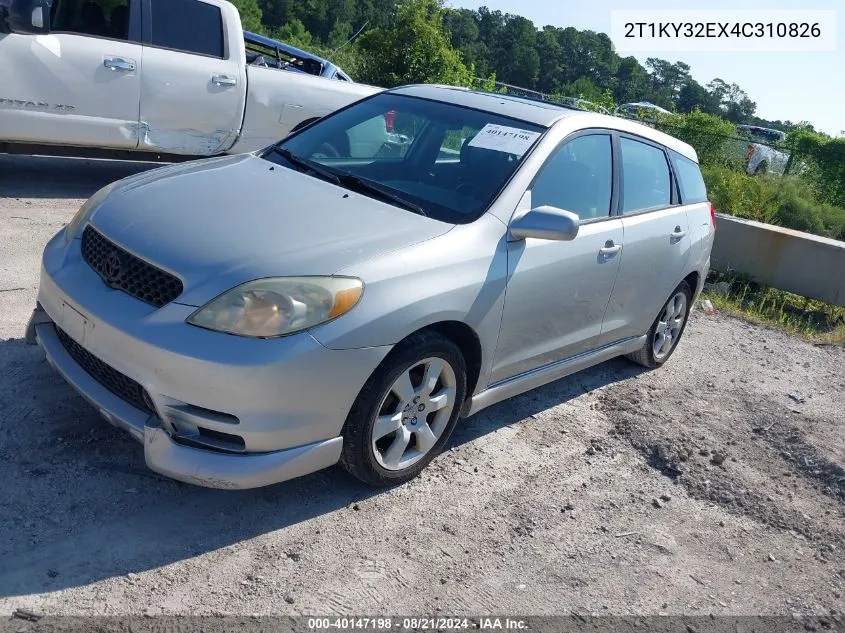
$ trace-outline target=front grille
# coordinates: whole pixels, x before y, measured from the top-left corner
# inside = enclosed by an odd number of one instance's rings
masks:
[[[149,403],[149,396],[140,384],[116,370],[93,355],[71,338],[56,325],[56,333],[64,348],[77,364],[100,384],[113,393],[136,408],[149,413],[154,413]]]
[[[89,225],[84,230],[82,240],[82,254],[85,261],[99,274],[106,284],[113,288],[121,290],[138,299],[159,308],[176,299],[183,292],[183,285],[179,278],[148,263],[123,249],[106,238]]]

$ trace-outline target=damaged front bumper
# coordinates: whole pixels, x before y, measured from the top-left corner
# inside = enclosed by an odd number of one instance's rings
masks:
[[[367,378],[389,352],[389,347],[334,350],[324,347],[307,332],[276,339],[250,339],[218,333],[185,324],[185,319],[197,308],[173,302],[156,309],[123,292],[109,288],[82,258],[78,239],[66,245],[63,235],[57,235],[47,246],[43,257],[37,306],[27,327],[26,340],[41,345],[51,365],[110,422],[143,443],[147,466],[163,475],[200,486],[235,489],[260,487],[294,478],[335,464],[341,455],[341,431],[348,412]]]
[[[27,342],[38,343],[44,351],[51,366],[111,424],[126,431],[144,445],[144,457],[150,469],[179,481],[206,487],[229,489],[255,488],[288,480],[331,466],[339,461],[343,440],[339,437],[270,453],[246,454],[221,453],[179,444],[163,429],[161,420],[132,406],[101,385],[75,362],[60,341],[50,317],[39,307],[34,311],[27,328]]]
[[[138,409],[111,392],[92,377],[71,357],[59,339],[55,327],[46,312],[39,306],[32,315],[27,330],[27,341],[41,345],[51,366],[113,425],[126,431],[143,444],[147,466],[154,471],[181,481],[207,487],[227,489],[255,488],[295,478],[331,466],[339,460],[343,439],[339,437],[284,450],[257,454],[234,454],[218,452],[184,445],[177,442],[163,429],[161,420]]]

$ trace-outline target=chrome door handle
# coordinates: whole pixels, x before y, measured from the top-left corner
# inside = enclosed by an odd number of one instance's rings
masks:
[[[615,245],[612,240],[606,242],[604,247],[600,249],[599,253],[604,256],[610,256],[614,255],[622,250],[622,245]]]
[[[136,64],[134,60],[130,60],[118,57],[109,57],[104,59],[103,66],[113,71],[120,71],[131,72],[136,70]]]
[[[213,75],[212,81],[215,85],[223,87],[229,87],[237,85],[237,80],[234,78],[227,75],[221,75]]]

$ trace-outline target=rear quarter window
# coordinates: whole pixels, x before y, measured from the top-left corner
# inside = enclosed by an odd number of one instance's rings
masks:
[[[672,156],[678,181],[680,186],[682,201],[683,204],[690,204],[707,201],[707,193],[705,184],[698,164],[679,154],[673,151]]]

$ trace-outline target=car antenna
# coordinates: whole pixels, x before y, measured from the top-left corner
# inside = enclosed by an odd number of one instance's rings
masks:
[[[334,55],[343,48],[349,44],[360,35],[362,31],[366,28],[370,20],[367,20],[361,28],[354,34],[343,44],[332,51],[331,54]]]

